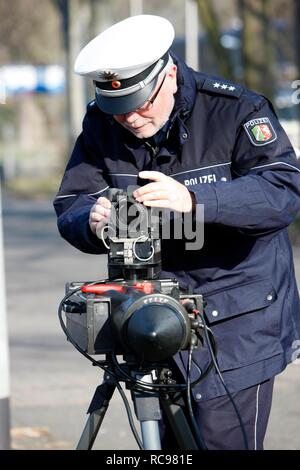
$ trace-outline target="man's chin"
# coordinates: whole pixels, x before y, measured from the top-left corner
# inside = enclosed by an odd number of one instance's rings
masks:
[[[157,130],[154,126],[149,123],[138,129],[130,129],[130,130],[137,138],[141,138],[142,139],[152,137],[157,131]]]

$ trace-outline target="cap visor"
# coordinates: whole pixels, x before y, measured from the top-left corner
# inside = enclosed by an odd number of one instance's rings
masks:
[[[151,83],[147,85],[143,88],[131,94],[118,97],[110,97],[104,96],[96,92],[96,101],[99,108],[105,113],[113,115],[126,114],[136,110],[144,104],[151,94],[155,87],[157,82],[158,77],[156,77]]]

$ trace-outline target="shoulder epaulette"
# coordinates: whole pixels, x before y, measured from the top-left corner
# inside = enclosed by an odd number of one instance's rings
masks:
[[[87,110],[89,110],[93,109],[96,105],[96,101],[94,100],[93,100],[87,104]]]
[[[217,94],[230,96],[238,98],[245,89],[240,85],[221,79],[206,78],[203,83],[198,83],[198,89],[208,91]]]

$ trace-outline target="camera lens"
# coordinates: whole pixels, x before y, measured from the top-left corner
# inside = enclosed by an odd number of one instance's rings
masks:
[[[130,348],[139,358],[150,362],[157,361],[162,361],[168,359],[180,350],[186,342],[188,335],[189,325],[186,319],[186,315],[182,315],[182,310],[180,306],[177,309],[174,305],[155,303],[147,305],[141,305],[137,310],[133,312],[128,322],[126,333],[126,340]]]

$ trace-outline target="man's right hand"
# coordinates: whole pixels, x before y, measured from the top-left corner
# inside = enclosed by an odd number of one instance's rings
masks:
[[[106,225],[110,217],[111,213],[111,202],[107,198],[103,197],[99,197],[97,201],[92,208],[90,212],[89,220],[89,224],[92,232],[95,234],[104,226]]]

